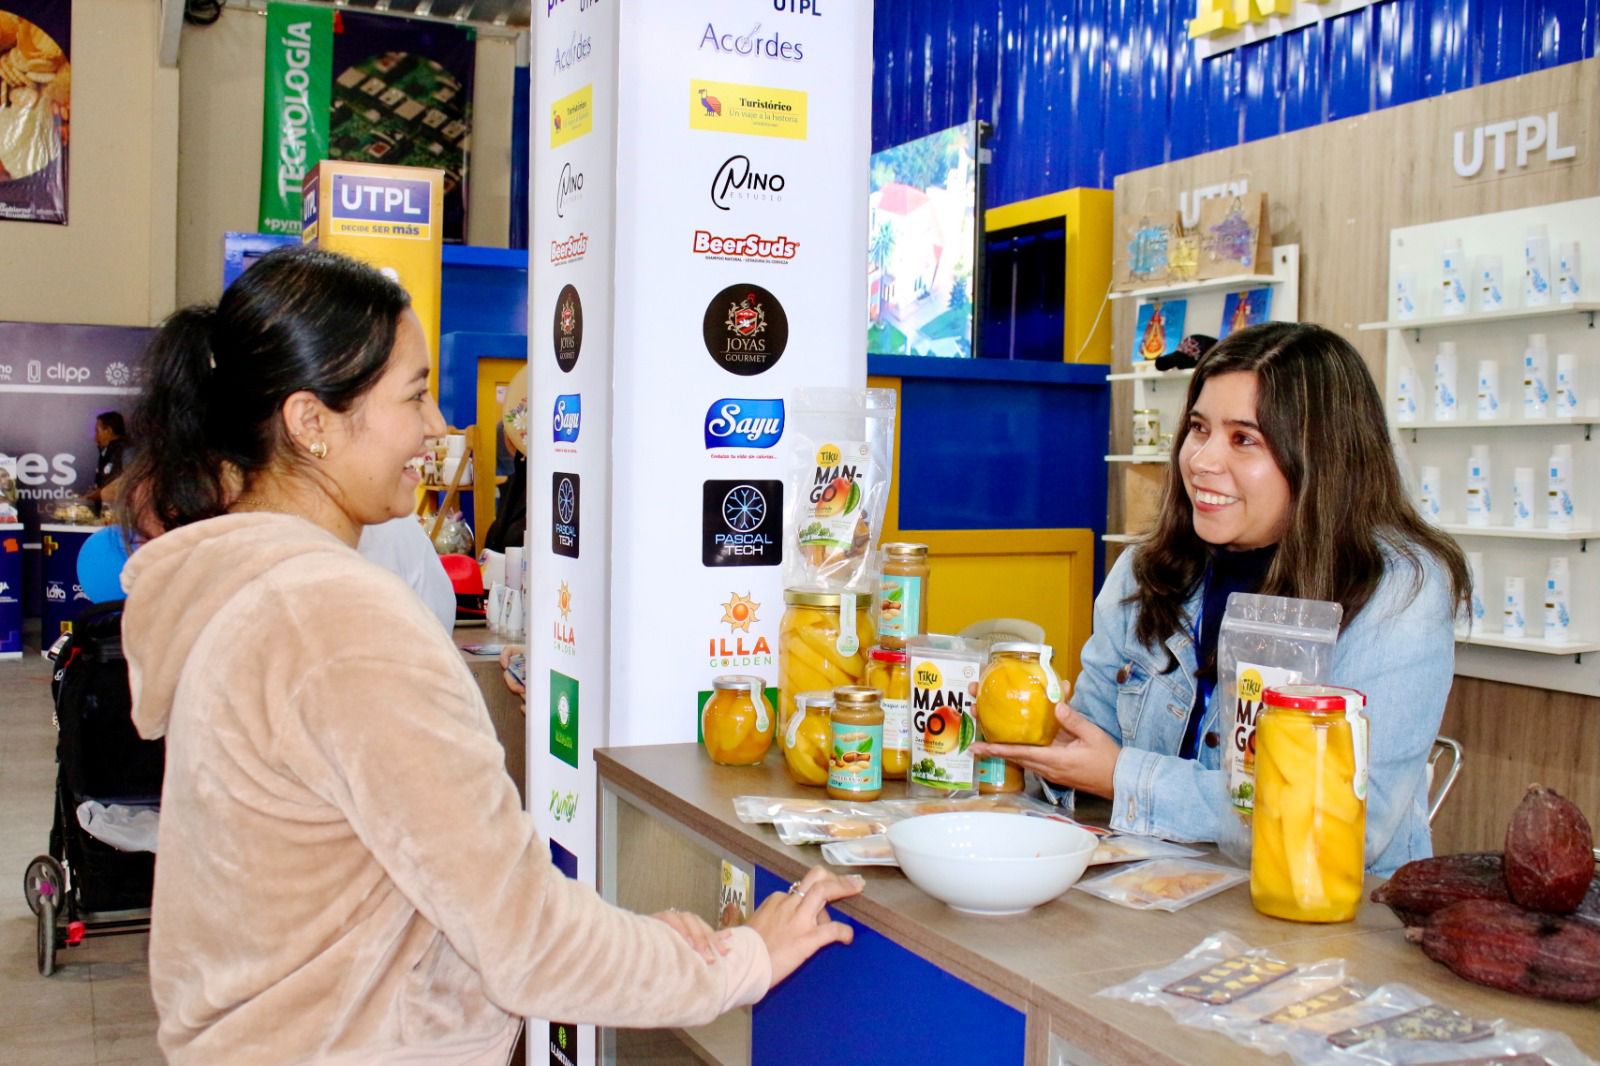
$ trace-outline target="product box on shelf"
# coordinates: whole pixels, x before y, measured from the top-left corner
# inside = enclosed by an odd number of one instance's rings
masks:
[[[1148,463],[1132,463],[1123,465],[1122,477],[1123,530],[1129,534],[1141,534],[1152,528],[1158,517],[1168,470],[1166,464]]]

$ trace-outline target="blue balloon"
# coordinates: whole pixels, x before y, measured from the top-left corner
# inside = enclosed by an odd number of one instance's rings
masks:
[[[84,542],[79,553],[77,563],[78,579],[83,592],[94,604],[124,599],[125,594],[120,583],[120,574],[130,555],[121,526],[107,526],[90,535]]]

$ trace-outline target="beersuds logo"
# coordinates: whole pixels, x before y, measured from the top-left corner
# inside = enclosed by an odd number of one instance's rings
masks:
[[[564,265],[581,261],[586,255],[589,238],[585,231],[570,236],[563,240],[551,240],[550,245],[550,265]]]
[[[709,354],[724,369],[741,376],[759,375],[776,364],[786,350],[789,334],[787,316],[781,304],[772,293],[759,285],[737,284],[724,288],[710,302],[703,317],[703,339]]]
[[[708,260],[736,262],[768,263],[782,265],[789,263],[798,252],[799,244],[783,236],[769,238],[753,233],[743,236],[717,236],[706,230],[696,230],[692,244],[692,251]]]

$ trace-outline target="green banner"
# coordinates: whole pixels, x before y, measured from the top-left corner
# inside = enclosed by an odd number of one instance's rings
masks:
[[[258,231],[273,234],[299,234],[301,227],[301,184],[305,174],[327,155],[335,8],[269,2],[267,16],[265,94]]]

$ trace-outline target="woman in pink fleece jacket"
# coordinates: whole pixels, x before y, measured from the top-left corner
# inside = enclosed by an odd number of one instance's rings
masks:
[[[791,893],[768,898],[745,927],[723,934],[677,911],[646,918],[611,906],[555,869],[512,784],[483,702],[457,651],[407,585],[353,550],[362,527],[410,512],[425,438],[446,429],[428,386],[427,345],[403,290],[371,268],[326,252],[297,248],[268,254],[228,290],[216,308],[191,308],[171,316],[153,342],[136,421],[144,446],[128,476],[131,521],[156,536],[127,565],[124,634],[139,732],[168,741],[149,961],[162,1047],[172,1063],[504,1063],[523,1015],[626,1027],[693,1026],[758,998],[823,945],[850,941],[850,928],[827,918],[826,903],[860,892],[860,882],[813,869]]]

